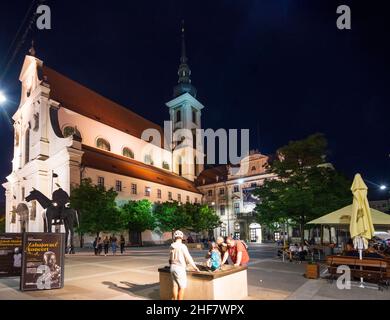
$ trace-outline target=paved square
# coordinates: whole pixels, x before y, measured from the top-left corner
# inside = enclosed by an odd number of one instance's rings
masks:
[[[159,277],[157,269],[168,264],[168,247],[145,247],[127,249],[125,254],[94,256],[92,252],[82,252],[66,257],[65,264],[65,285],[63,289],[47,291],[19,292],[19,278],[0,279],[0,299],[79,299],[83,300],[128,299],[159,299]],[[292,300],[299,299],[359,299],[390,300],[390,290],[384,290],[362,289],[354,287],[350,290],[338,290],[335,283],[331,284],[324,280],[309,280],[303,277],[305,270],[305,264],[282,262],[276,255],[276,245],[263,244],[249,247],[251,259],[248,271],[248,277],[249,299],[263,299],[267,300],[284,299]],[[199,262],[204,261],[205,250],[192,250],[191,253],[195,260]]]

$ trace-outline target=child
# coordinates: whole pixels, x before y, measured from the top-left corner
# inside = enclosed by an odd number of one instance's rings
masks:
[[[215,242],[212,242],[210,246],[210,247],[208,255],[207,266],[213,271],[214,271],[221,268],[221,255],[217,245]]]

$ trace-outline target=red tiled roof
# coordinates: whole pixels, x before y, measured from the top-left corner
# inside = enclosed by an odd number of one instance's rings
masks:
[[[106,98],[44,65],[41,70],[44,81],[50,85],[50,98],[60,103],[64,107],[75,112],[137,137],[140,138],[144,130],[150,128],[157,129],[160,133],[163,141],[163,131],[161,127],[126,108]]]
[[[83,144],[82,149],[84,153],[82,158],[82,162],[84,166],[121,175],[127,176],[160,184],[200,194],[202,193],[195,187],[194,183],[174,173],[145,164],[138,161],[88,146],[84,145]]]

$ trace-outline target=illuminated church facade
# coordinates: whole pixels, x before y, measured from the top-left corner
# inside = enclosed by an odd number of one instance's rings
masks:
[[[168,131],[124,107],[106,98],[46,66],[43,61],[37,58],[33,48],[25,58],[19,79],[22,87],[19,107],[13,116],[14,126],[14,149],[11,172],[3,185],[6,191],[6,232],[42,232],[44,224],[44,210],[36,201],[26,202],[25,198],[34,187],[51,199],[52,192],[60,186],[69,193],[72,187],[78,185],[82,179],[90,178],[94,184],[114,189],[118,193],[117,202],[132,200],[148,199],[152,202],[172,201],[198,203],[202,202],[202,194],[195,185],[196,176],[203,170],[203,151],[193,145],[175,145],[170,143],[168,148],[161,143],[154,144],[144,137],[145,132],[169,141],[178,129],[189,129],[189,133],[201,128],[201,118],[203,106],[196,98],[196,89],[191,83],[191,72],[187,63],[183,31],[182,36],[182,51],[178,73],[179,79],[173,91],[173,99],[166,104],[170,117],[171,125]],[[161,242],[171,237],[171,233],[162,235],[151,231],[147,231],[142,234],[143,241]]]

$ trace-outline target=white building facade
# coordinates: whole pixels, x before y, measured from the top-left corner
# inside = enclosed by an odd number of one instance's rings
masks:
[[[277,176],[267,172],[265,166],[268,160],[267,156],[263,155],[257,151],[252,151],[248,156],[242,159],[239,166],[231,166],[225,165],[214,168],[204,170],[200,175],[197,180],[198,189],[202,191],[204,202],[215,208],[216,212],[219,216],[222,223],[221,227],[214,229],[214,237],[221,236],[232,236],[236,238],[255,243],[261,243],[265,240],[264,228],[255,220],[254,211],[258,199],[252,194],[254,190],[262,185],[266,179],[273,179]]]

